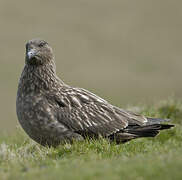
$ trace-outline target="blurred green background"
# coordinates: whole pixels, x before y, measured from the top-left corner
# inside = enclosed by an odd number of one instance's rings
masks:
[[[182,1],[176,0],[171,1],[167,0],[87,0],[33,0],[29,1],[19,0],[15,1],[9,0],[0,0],[0,93],[0,131],[13,131],[18,123],[16,116],[15,104],[18,81],[24,64],[25,46],[26,41],[33,38],[39,37],[48,41],[53,48],[55,54],[58,74],[62,79],[73,86],[77,86],[85,88],[101,96],[114,104],[121,106],[126,106],[127,104],[152,103],[161,99],[165,99],[172,95],[181,98],[182,82],[181,84],[182,58]]]

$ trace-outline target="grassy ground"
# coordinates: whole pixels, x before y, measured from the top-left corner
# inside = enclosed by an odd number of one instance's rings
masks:
[[[168,101],[160,103],[152,107],[138,106],[140,107],[129,108],[140,112],[145,115],[173,119],[172,123],[176,124],[176,127],[172,129],[161,133],[160,135],[153,139],[151,138],[134,140],[128,143],[120,145],[109,144],[107,140],[102,139],[95,141],[76,142],[72,145],[66,144],[55,149],[42,147],[31,140],[25,135],[21,128],[17,128],[16,134],[11,136],[5,135],[0,135],[0,179],[18,180],[25,179],[27,180],[32,179],[52,179],[50,180],[59,179],[135,179],[140,180],[147,179],[176,179],[182,179],[182,170],[181,172],[182,163],[182,103],[169,100]]]

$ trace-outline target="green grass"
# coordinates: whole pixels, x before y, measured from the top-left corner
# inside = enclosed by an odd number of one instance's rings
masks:
[[[6,135],[0,135],[0,179],[18,180],[25,179],[38,179],[43,180],[48,179],[52,180],[63,179],[109,179],[135,179],[139,180],[168,179],[182,179],[182,120],[182,103],[169,100],[168,101],[160,103],[151,107],[139,106],[140,112],[145,115],[173,119],[172,123],[176,124],[176,127],[171,130],[163,131],[160,135],[153,139],[152,138],[138,139],[125,144],[118,145],[114,144],[110,144],[107,140],[103,139],[81,142],[76,142],[71,145],[67,144],[56,148],[46,148],[37,144],[27,137],[21,128],[17,128],[16,134],[10,136]]]

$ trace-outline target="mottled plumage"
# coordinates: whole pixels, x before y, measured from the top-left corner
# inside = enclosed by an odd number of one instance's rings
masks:
[[[85,137],[97,138],[100,136],[107,138],[112,141],[116,141],[118,143],[126,142],[139,137],[153,137],[157,135],[159,130],[171,128],[174,125],[161,124],[159,123],[166,120],[149,118],[121,109],[110,104],[106,101],[92,93],[81,88],[75,88],[67,85],[57,77],[56,72],[53,53],[51,48],[45,40],[33,39],[26,44],[26,49],[25,66],[21,75],[18,88],[16,107],[17,107],[17,114],[19,121],[23,128],[30,137],[37,142],[43,145],[54,146],[67,142],[71,142],[74,140],[84,140]]]

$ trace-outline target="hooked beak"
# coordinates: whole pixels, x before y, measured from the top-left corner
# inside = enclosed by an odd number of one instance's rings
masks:
[[[36,50],[32,49],[30,49],[29,51],[28,49],[27,56],[29,60],[35,57],[36,55]]]

